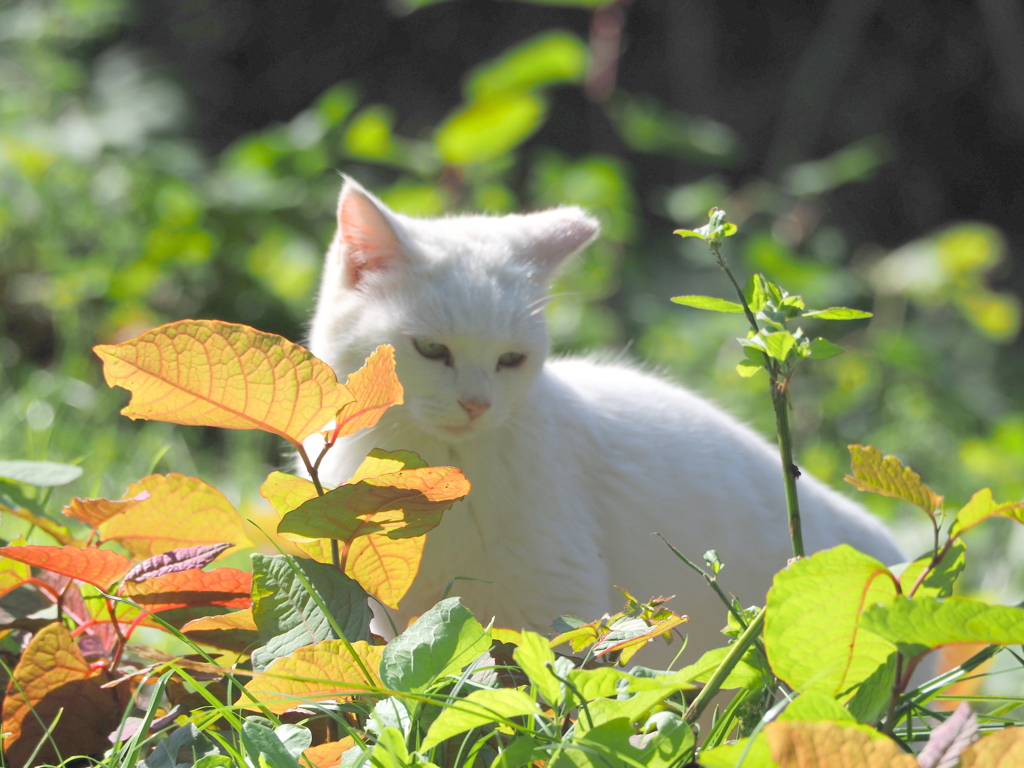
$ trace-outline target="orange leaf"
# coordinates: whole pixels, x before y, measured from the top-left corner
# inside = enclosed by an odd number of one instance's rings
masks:
[[[0,555],[37,567],[74,578],[105,590],[124,575],[132,565],[131,560],[116,552],[92,547],[86,548],[27,545],[0,548]]]
[[[332,432],[332,440],[353,434],[359,430],[374,426],[388,407],[404,403],[404,392],[395,372],[394,348],[390,345],[380,345],[367,359],[363,367],[349,376],[345,385],[356,400],[344,405],[337,413],[335,426]]]
[[[260,644],[251,608],[217,616],[207,616],[190,621],[182,626],[181,631],[188,634],[191,639],[199,643],[240,653],[249,653]]]
[[[116,541],[130,551],[135,557],[146,558],[176,549],[196,545],[230,542],[243,547],[248,543],[241,520],[231,504],[221,492],[196,478],[173,473],[168,475],[151,475],[130,486],[125,496],[134,498],[147,491],[150,498],[138,502],[125,513],[108,520],[98,528],[104,541]]]
[[[919,768],[916,758],[902,751],[896,742],[870,730],[867,726],[846,726],[830,721],[811,722],[789,721],[777,721],[765,727],[765,733],[771,752],[772,760],[782,768]]]
[[[7,765],[20,768],[26,765],[37,745],[43,744],[32,765],[55,764],[59,762],[54,746],[64,758],[74,755],[89,755],[102,752],[111,746],[106,736],[120,723],[120,711],[111,692],[100,687],[106,680],[105,673],[92,671],[66,629],[61,623],[54,623],[39,631],[29,643],[16,667],[3,704],[3,749]],[[60,719],[49,739],[44,739],[46,730],[53,722],[62,708]]]
[[[125,581],[123,594],[151,613],[192,606],[220,606],[230,608],[249,608],[251,604],[251,574],[232,568],[217,568],[210,571],[195,569],[177,572],[139,582]]]
[[[345,573],[387,606],[396,609],[417,575],[425,543],[425,537],[393,539],[384,534],[371,534],[356,539],[351,543],[346,562]]]
[[[1016,768],[1024,763],[1024,727],[1009,727],[986,735],[963,751],[960,764],[961,768]]]
[[[104,375],[109,386],[120,386],[132,392],[132,399],[121,413],[132,418],[154,419],[182,424],[239,429],[259,429],[279,435],[298,446],[304,438],[323,429],[353,397],[344,385],[339,384],[334,371],[304,348],[276,335],[260,332],[248,326],[209,320],[184,320],[161,326],[120,344],[93,347],[104,364]]]
[[[227,630],[240,629],[258,631],[251,608],[247,609],[217,616],[207,616],[189,622],[183,626],[182,632],[190,632],[212,630]]]
[[[356,483],[343,485],[319,497],[311,499],[284,516],[278,528],[279,533],[292,533],[311,538],[330,538],[346,541],[375,532],[385,532],[392,538],[420,536],[438,525],[443,511],[470,492],[470,484],[459,469],[451,467],[420,467],[364,479]]]
[[[149,496],[148,492],[143,492],[139,497],[118,501],[103,499],[89,499],[73,498],[69,504],[63,507],[62,511],[65,516],[73,517],[95,528],[104,522],[117,515],[125,512],[136,504]]]
[[[298,648],[289,656],[277,659],[263,672],[258,673],[244,686],[250,695],[273,712],[281,713],[307,702],[339,699],[370,692],[370,686],[359,667],[341,640],[324,640],[317,644]],[[363,640],[350,643],[371,674],[372,686],[377,689],[384,688],[376,673],[385,646],[371,646]],[[253,707],[253,699],[243,693],[235,704],[247,707]]]
[[[308,748],[303,753],[303,757],[315,768],[334,768],[340,764],[343,753],[355,746],[355,740],[350,736],[337,741],[322,744]]]

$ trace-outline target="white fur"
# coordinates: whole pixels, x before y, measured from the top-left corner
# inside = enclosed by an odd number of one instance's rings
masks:
[[[618,585],[640,598],[676,594],[669,606],[689,616],[687,659],[722,642],[725,609],[700,577],[684,566],[652,532],[658,531],[696,563],[713,547],[725,563],[719,582],[746,605],[762,602],[773,577],[791,555],[778,453],[772,445],[710,403],[679,386],[629,366],[575,358],[547,361],[548,341],[543,313],[548,281],[560,262],[596,236],[598,224],[576,207],[505,217],[464,216],[435,220],[414,219],[394,214],[349,179],[341,194],[339,233],[328,253],[310,343],[311,351],[343,375],[358,368],[379,343],[393,344],[406,404],[389,410],[378,426],[340,442],[326,457],[321,472],[326,483],[341,484],[372,448],[416,450],[429,464],[459,466],[472,483],[470,496],[447,512],[439,528],[429,534],[419,575],[394,617],[399,628],[434,604],[456,576],[452,590],[485,624],[494,615],[497,626],[549,631],[553,620],[568,613],[588,620],[622,609]],[[890,564],[904,559],[887,530],[862,507],[805,474],[798,483],[807,550],[814,551],[845,542]],[[449,346],[453,365],[423,357],[412,344],[415,337]],[[521,367],[497,369],[497,358],[508,351],[528,354]],[[479,418],[471,420],[459,400],[491,404]],[[660,641],[647,663],[664,663],[676,653]],[[306,448],[317,453],[322,442],[314,435]]]

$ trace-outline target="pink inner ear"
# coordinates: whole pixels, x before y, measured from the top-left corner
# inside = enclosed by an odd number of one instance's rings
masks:
[[[340,236],[346,245],[343,255],[347,284],[355,287],[365,272],[387,269],[403,254],[402,246],[388,221],[373,202],[359,191],[349,191],[343,195],[338,212]]]

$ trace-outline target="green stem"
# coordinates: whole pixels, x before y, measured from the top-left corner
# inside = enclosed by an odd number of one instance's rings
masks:
[[[731,647],[730,651],[703,689],[687,710],[684,716],[685,721],[692,724],[697,720],[711,700],[718,692],[730,673],[760,633],[764,624],[766,609],[762,608],[746,629]]]
[[[773,379],[771,383],[771,393],[776,415],[778,441],[783,470],[783,476],[787,508],[789,529],[794,558],[804,557],[801,521],[796,483],[800,473],[793,460],[792,441],[788,417],[789,404],[785,387]]]

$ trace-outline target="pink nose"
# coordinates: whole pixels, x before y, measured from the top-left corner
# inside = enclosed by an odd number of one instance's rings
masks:
[[[471,421],[476,419],[488,410],[491,404],[488,402],[482,401],[468,400],[464,401],[460,400],[458,404],[465,410]]]

